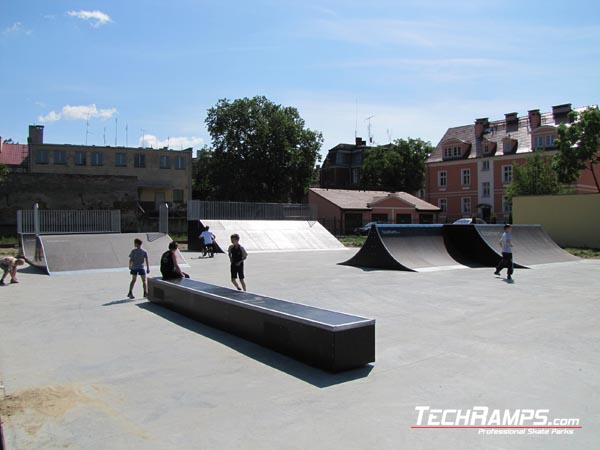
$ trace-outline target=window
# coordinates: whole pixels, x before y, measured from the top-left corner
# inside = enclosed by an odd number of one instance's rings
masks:
[[[462,213],[463,215],[467,215],[471,214],[471,198],[469,197],[464,197],[461,199]]]
[[[470,169],[462,169],[461,174],[462,172],[461,181],[462,179],[462,184],[463,186],[467,186],[470,185]]]
[[[81,166],[85,166],[87,164],[86,161],[86,152],[84,151],[76,151],[75,154],[75,165]]]
[[[127,165],[127,154],[125,153],[116,153],[115,156],[115,166],[118,167],[126,167]]]
[[[145,166],[145,155],[143,154],[135,154],[134,157],[134,167],[139,168],[144,168]]]
[[[440,208],[440,212],[442,213],[446,213],[447,211],[447,199],[439,199],[438,202],[438,207]]]
[[[378,213],[374,213],[372,214],[372,218],[371,220],[378,223],[389,223],[388,214]]]
[[[66,165],[66,151],[64,150],[54,150],[54,156],[53,154],[54,164],[62,165]]]
[[[178,170],[184,170],[186,167],[186,161],[184,156],[177,156],[175,162],[175,168]]]
[[[453,152],[453,156],[457,157],[461,156],[462,150],[461,152],[461,147],[454,147]]]
[[[352,180],[352,184],[358,184],[359,182],[359,169],[357,168],[352,168],[351,171]],[[180,158],[179,156],[178,158]]]
[[[483,161],[482,162],[482,166],[481,170],[484,171],[489,171],[490,169],[490,165],[489,160],[485,160]]]
[[[176,202],[180,202],[180,203],[184,201],[184,191],[179,189],[175,189],[174,191],[173,189],[173,201]]]
[[[554,147],[554,142],[556,138],[554,135],[547,135],[546,138],[546,147]]]
[[[44,149],[38,149],[36,152],[35,162],[39,164],[48,164],[48,150]]]
[[[513,175],[512,170],[512,165],[507,165],[509,166],[503,166],[503,182],[504,184],[508,184],[512,182]]]
[[[543,137],[541,136],[535,136],[534,139],[534,149],[541,148],[543,147]]]
[[[447,185],[447,172],[445,171],[439,171],[438,174],[438,186],[441,187],[446,187]]]
[[[94,166],[102,166],[103,164],[103,154],[100,152],[92,152],[91,157],[91,165]]]
[[[490,183],[488,182],[483,182],[482,185],[482,197],[490,197]]]
[[[160,158],[160,168],[163,169],[169,169],[170,167],[170,156],[166,155],[161,155]]]
[[[512,149],[512,143],[509,141],[508,141],[504,143],[504,153],[510,153]]]
[[[450,147],[448,147],[444,149],[444,156],[447,158],[452,157],[452,148]]]
[[[512,206],[510,202],[508,197],[504,196],[506,197],[503,197],[503,211],[504,215],[508,216],[509,215],[512,213]]]
[[[489,155],[490,151],[489,144],[485,144],[487,145],[484,145],[483,149],[483,153],[487,155],[488,153]]]

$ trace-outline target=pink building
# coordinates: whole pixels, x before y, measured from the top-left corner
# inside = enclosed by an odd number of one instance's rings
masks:
[[[554,143],[559,125],[569,121],[568,116],[572,109],[571,104],[553,106],[552,112],[542,113],[538,110],[529,110],[527,117],[519,117],[515,112],[505,114],[505,119],[490,122],[487,118],[476,119],[474,124],[449,128],[426,163],[426,200],[440,208],[439,222],[450,222],[459,218],[476,216],[488,221],[507,222],[512,211],[506,196],[506,188],[512,181],[514,164],[521,164],[537,149],[543,149],[552,155],[556,150]],[[590,170],[583,172],[575,187],[577,193],[597,192]],[[581,112],[588,107],[575,109]]]
[[[366,191],[335,189],[310,188],[308,194],[308,203],[316,206],[318,221],[335,234],[352,234],[354,229],[370,222],[405,224],[418,223],[433,223],[437,221],[438,207],[410,194],[404,192]]]
[[[27,172],[28,145],[23,144],[3,143],[0,136],[0,164],[2,164],[11,172]]]

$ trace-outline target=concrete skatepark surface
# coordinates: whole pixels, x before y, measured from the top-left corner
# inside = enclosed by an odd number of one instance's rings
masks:
[[[536,270],[517,271],[514,284],[509,284],[486,268],[422,273],[360,269],[336,264],[350,251],[251,253],[245,266],[249,291],[377,319],[377,360],[372,366],[333,376],[138,299],[129,302],[125,297],[130,277],[124,273],[96,273],[65,277],[47,277],[28,267],[19,272],[20,284],[0,287],[0,386],[0,409],[8,449],[369,449],[597,449],[600,436],[600,304],[598,300],[600,260],[587,260],[545,265]],[[417,419],[416,406],[466,409],[480,406],[503,409],[546,408],[550,417],[579,418],[581,427],[571,435],[480,435],[476,429],[411,429]],[[193,278],[229,287],[229,264],[225,255],[195,260],[196,254],[185,253]],[[134,293],[141,294],[139,283]]]
[[[129,252],[134,248],[134,238],[142,239],[142,246],[148,253],[151,268],[159,269],[160,257],[167,249],[172,239],[163,233],[113,233],[111,234],[77,234],[43,235],[37,240],[35,235],[23,235],[21,246],[28,262],[45,271],[50,275],[69,275],[77,273],[104,271],[128,271]],[[180,252],[178,260],[181,267],[187,267],[187,263]]]
[[[341,250],[345,247],[326,229],[318,221],[294,220],[201,220],[202,226],[209,226],[210,231],[215,235],[217,244],[225,253],[230,243],[230,236],[235,233],[239,234],[241,243],[247,251],[280,251],[303,250]]]

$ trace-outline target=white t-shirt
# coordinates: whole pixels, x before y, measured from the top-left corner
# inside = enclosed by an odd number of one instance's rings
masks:
[[[205,245],[214,243],[213,242],[213,234],[209,231],[204,231],[201,233],[201,237],[203,238]]]
[[[512,240],[511,239],[511,233],[508,232],[504,232],[501,239],[502,247],[502,252],[505,253],[512,253],[512,247],[508,245],[508,241]]]

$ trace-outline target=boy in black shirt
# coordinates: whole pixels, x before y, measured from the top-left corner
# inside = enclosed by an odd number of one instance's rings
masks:
[[[246,291],[246,288],[244,272],[244,261],[247,257],[247,252],[239,243],[239,234],[232,234],[231,239],[232,245],[229,246],[228,253],[231,264],[230,272],[231,270],[231,281],[237,289]],[[238,275],[242,287],[239,286],[237,281]]]

